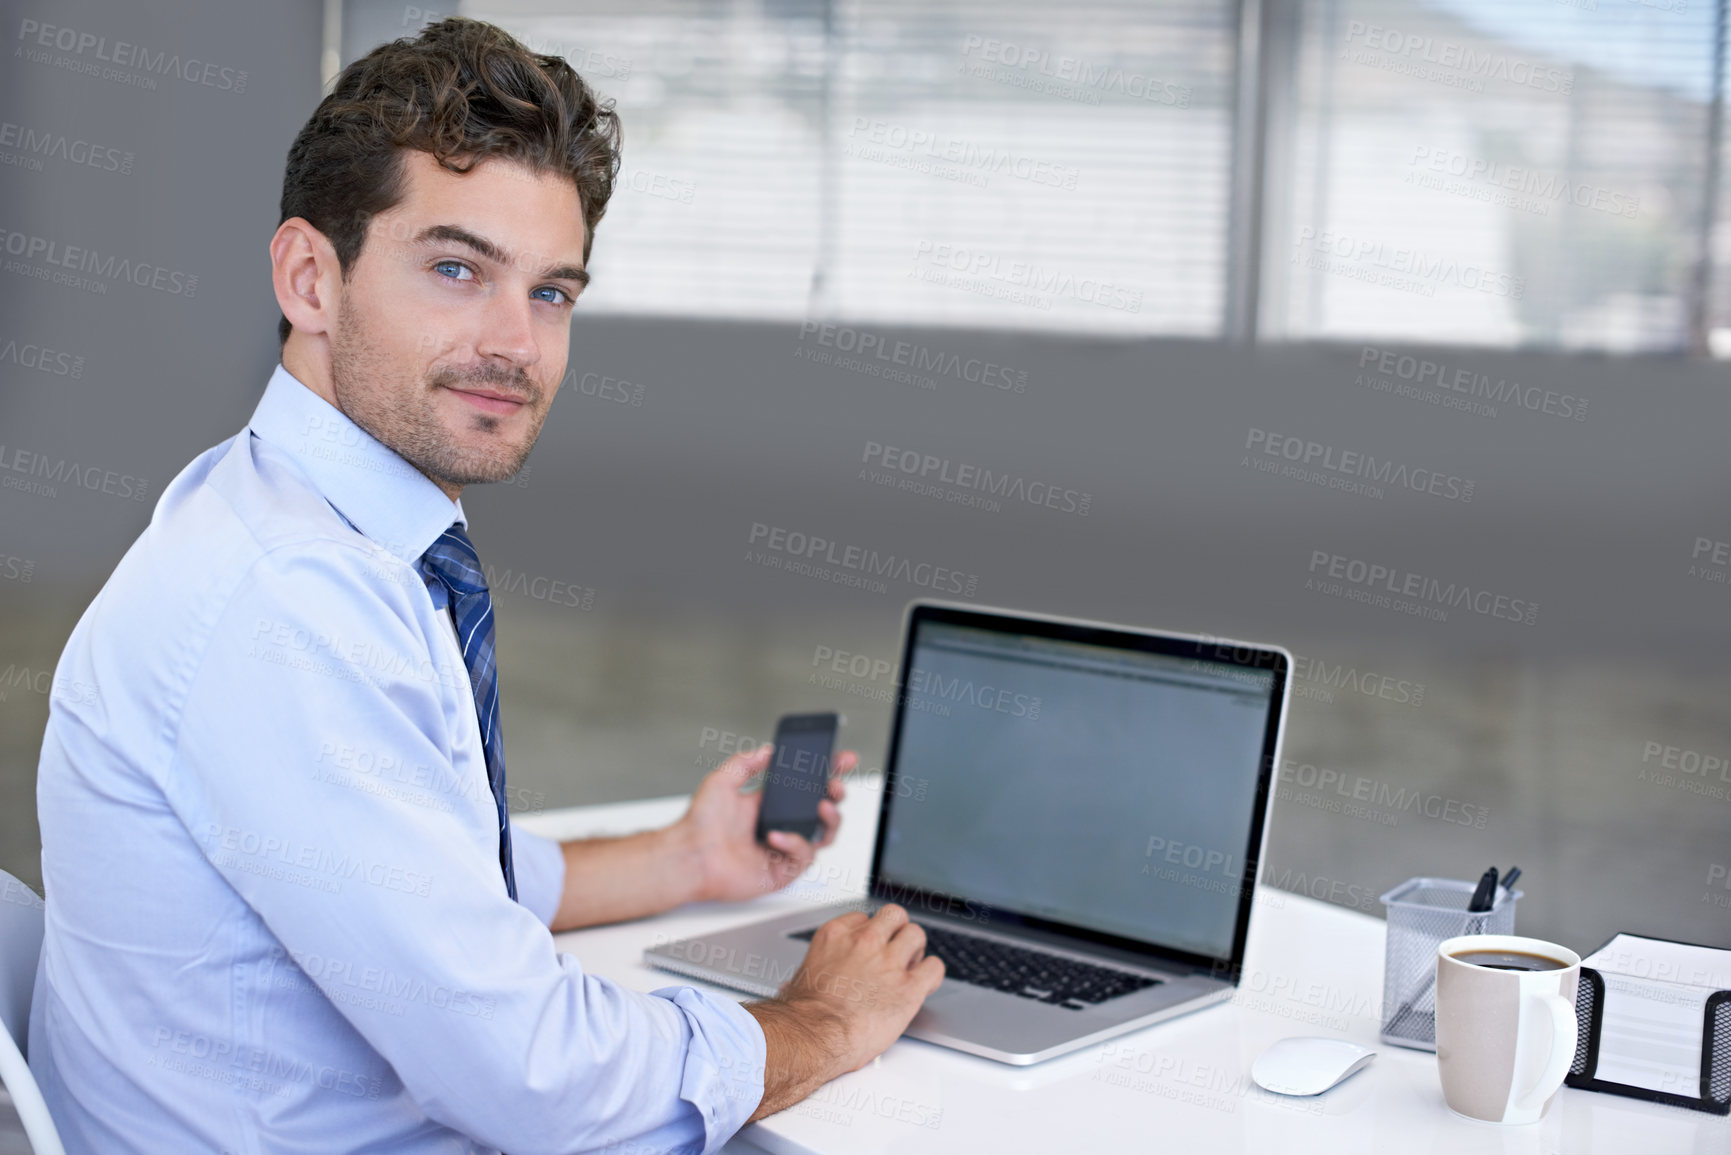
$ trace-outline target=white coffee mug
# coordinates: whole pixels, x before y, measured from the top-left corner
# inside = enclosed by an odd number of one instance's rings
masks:
[[[1533,1123],[1541,1119],[1569,1070],[1576,1052],[1578,1032],[1575,1005],[1581,958],[1574,952],[1553,942],[1508,935],[1468,935],[1442,941],[1437,954],[1436,1035],[1438,1069],[1447,1106],[1455,1113],[1482,1121],[1509,1124]],[[1553,964],[1546,969],[1513,969],[1464,961],[1460,955],[1511,956],[1494,962],[1521,966],[1528,957]]]

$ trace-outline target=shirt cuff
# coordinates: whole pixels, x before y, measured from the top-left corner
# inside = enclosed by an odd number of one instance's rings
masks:
[[[757,1021],[741,1004],[726,996],[712,996],[691,987],[663,987],[650,994],[671,1000],[684,1014],[692,1030],[681,1081],[680,1097],[694,1106],[704,1123],[703,1155],[718,1151],[746,1122],[762,1101],[767,1042]]]
[[[543,924],[549,927],[558,910],[563,894],[565,875],[565,860],[560,843],[532,834],[513,821],[511,825],[512,861],[519,903],[534,914]]]

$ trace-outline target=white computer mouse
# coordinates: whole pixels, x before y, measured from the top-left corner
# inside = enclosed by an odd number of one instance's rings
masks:
[[[1272,1044],[1254,1063],[1251,1070],[1252,1079],[1266,1090],[1284,1095],[1309,1096],[1323,1093],[1365,1067],[1375,1056],[1376,1052],[1346,1041],[1323,1037],[1289,1037]]]

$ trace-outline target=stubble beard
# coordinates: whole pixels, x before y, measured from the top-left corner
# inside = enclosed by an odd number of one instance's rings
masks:
[[[393,367],[367,335],[347,301],[339,309],[331,344],[332,385],[340,411],[434,482],[455,487],[507,480],[519,472],[535,443],[546,414],[542,390],[523,369],[484,364],[463,370],[440,366],[410,387],[381,388],[381,383],[393,376]],[[499,388],[524,398],[534,422],[520,447],[497,443],[479,449],[462,444],[442,425],[436,406],[437,388],[452,386]],[[497,416],[477,411],[463,418],[473,431],[492,435],[502,426]]]

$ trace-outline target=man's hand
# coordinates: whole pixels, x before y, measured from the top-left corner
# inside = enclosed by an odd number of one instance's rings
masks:
[[[845,795],[840,776],[857,766],[857,755],[845,750],[834,760],[827,798],[819,802],[818,815],[822,828],[815,843],[785,832],[771,832],[769,849],[754,841],[762,793],[741,794],[741,788],[753,775],[767,770],[770,745],[734,756],[704,779],[684,816],[668,827],[620,837],[573,840],[561,844],[566,866],[564,890],[550,929],[557,932],[654,915],[689,901],[749,899],[785,886],[810,866],[817,849],[832,842],[841,819],[836,804]]]
[[[858,911],[841,915],[817,928],[802,964],[775,1000],[746,1004],[765,1032],[766,1044],[763,1097],[751,1122],[795,1104],[836,1076],[862,1067],[896,1040],[945,975],[942,961],[924,954],[926,935],[899,905],[887,904],[870,918]]]
[[[857,754],[844,750],[833,761],[827,797],[818,803],[819,833],[815,842],[786,831],[769,832],[769,848],[758,843],[754,835],[763,792],[741,793],[746,782],[767,770],[772,745],[734,755],[703,779],[686,813],[669,831],[689,850],[698,872],[696,900],[743,900],[785,887],[810,866],[817,850],[833,841],[841,819],[836,805],[846,793],[840,777],[857,766]]]

